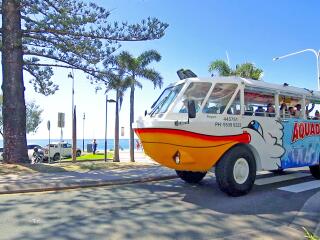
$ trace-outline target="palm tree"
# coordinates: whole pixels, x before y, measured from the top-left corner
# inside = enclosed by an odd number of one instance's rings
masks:
[[[227,63],[223,60],[214,60],[209,66],[209,72],[212,73],[216,71],[217,71],[219,75],[224,76],[229,76],[234,75],[233,72],[233,71]]]
[[[255,67],[256,66],[252,63],[247,62],[242,64],[236,65],[236,69],[232,69],[224,60],[214,60],[209,66],[209,72],[213,74],[215,72],[219,72],[217,73],[221,76],[239,76],[244,78],[248,78],[256,80],[260,80],[262,78],[263,74],[263,70],[259,68]]]
[[[142,88],[142,84],[137,79],[145,79],[151,81],[155,87],[161,88],[163,83],[161,75],[156,71],[152,68],[149,68],[148,65],[154,61],[159,62],[161,59],[161,55],[157,51],[153,50],[149,50],[144,52],[136,58],[132,56],[129,52],[124,51],[119,54],[119,61],[124,68],[127,76],[131,78],[130,95],[130,158],[133,163],[134,161],[134,133],[132,128],[132,124],[134,121],[134,92],[136,87]]]
[[[120,162],[119,155],[119,112],[121,109],[123,98],[124,93],[131,83],[131,78],[127,77],[126,77],[121,73],[116,74],[112,73],[114,74],[110,74],[108,78],[109,78],[108,84],[106,89],[106,93],[111,90],[115,90],[116,92],[116,100],[115,105],[116,103],[115,114],[115,133],[114,142],[115,140],[114,149],[114,156],[113,161],[116,162]]]

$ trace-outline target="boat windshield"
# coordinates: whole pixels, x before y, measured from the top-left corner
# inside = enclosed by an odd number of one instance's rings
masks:
[[[166,88],[162,93],[156,102],[152,105],[152,109],[150,113],[150,116],[152,116],[156,114],[165,113],[170,105],[175,99],[181,90],[184,84],[185,83]]]

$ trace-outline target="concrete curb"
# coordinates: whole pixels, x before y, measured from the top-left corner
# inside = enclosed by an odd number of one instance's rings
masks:
[[[123,179],[116,180],[96,181],[91,181],[75,183],[70,182],[68,183],[60,183],[52,184],[53,186],[46,186],[51,184],[50,183],[48,184],[43,183],[37,184],[40,186],[35,186],[30,188],[22,189],[22,188],[3,191],[0,190],[0,195],[8,194],[27,193],[39,192],[58,191],[85,188],[98,187],[116,185],[122,185],[138,183],[142,183],[156,181],[158,181],[169,180],[174,179],[179,177],[175,175],[166,175],[168,176],[152,177],[141,178]]]

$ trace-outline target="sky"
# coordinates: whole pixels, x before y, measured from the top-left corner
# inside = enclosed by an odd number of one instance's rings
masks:
[[[189,68],[200,77],[209,77],[208,66],[213,60],[220,59],[227,60],[227,54],[232,67],[240,63],[251,62],[264,70],[263,81],[281,84],[285,82],[295,86],[317,89],[317,77],[316,58],[313,53],[307,52],[274,62],[272,58],[308,48],[312,48],[318,51],[320,47],[320,34],[318,30],[320,2],[316,0],[270,0],[266,1],[246,0],[230,0],[226,1],[206,0],[197,1],[189,0],[94,0],[97,4],[111,11],[110,21],[135,23],[150,16],[155,17],[169,24],[164,37],[158,40],[143,42],[131,42],[123,43],[120,50],[127,50],[135,56],[147,50],[153,49],[158,51],[162,57],[161,62],[150,65],[162,75],[164,84],[162,89],[154,89],[152,84],[142,78],[143,88],[135,90],[135,118],[144,114],[145,110],[149,108],[166,86],[178,80],[176,70],[183,68]],[[66,116],[66,124],[63,130],[63,139],[70,139],[72,133],[71,126],[72,104],[72,80],[68,76],[69,70],[61,69],[54,69],[55,73],[53,79],[61,88],[56,94],[49,96],[44,96],[34,92],[32,85],[28,83],[29,75],[25,73],[26,101],[35,101],[43,110],[42,117],[43,121],[36,134],[27,134],[27,139],[48,139],[47,121],[51,120],[51,138],[60,138],[60,130],[57,126],[58,112],[64,112]],[[104,138],[106,113],[105,108],[105,94],[103,90],[96,93],[95,88],[80,71],[75,71],[75,104],[77,108],[77,138],[96,139]],[[124,127],[124,135],[120,138],[129,138],[129,90],[125,96],[120,115],[120,127]],[[107,126],[108,138],[114,138],[114,104],[108,103]],[[114,97],[114,92],[110,91],[108,95],[109,99]],[[85,120],[82,119],[85,112]]]

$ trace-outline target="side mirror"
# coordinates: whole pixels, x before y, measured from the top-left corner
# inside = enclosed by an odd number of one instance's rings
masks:
[[[196,112],[195,101],[193,100],[188,100],[188,118],[195,118],[196,116]]]
[[[147,114],[147,110],[145,110],[144,115],[145,117]]]

